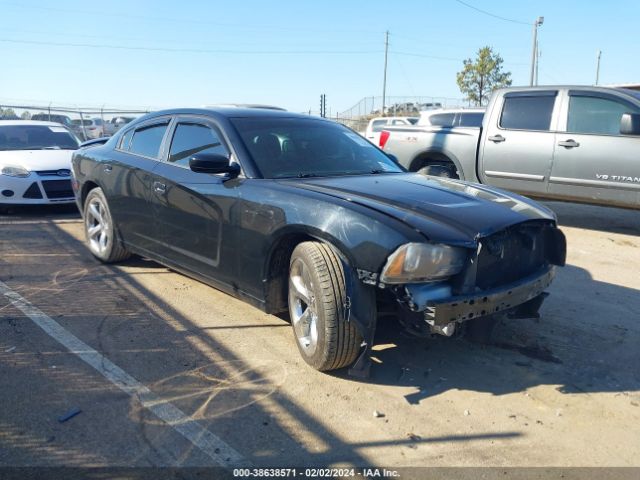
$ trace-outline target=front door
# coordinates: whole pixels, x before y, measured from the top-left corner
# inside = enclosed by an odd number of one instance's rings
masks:
[[[189,159],[196,153],[215,153],[229,155],[229,151],[216,127],[207,121],[197,118],[178,118],[173,129],[168,155],[153,171],[152,200],[156,220],[155,235],[162,246],[162,255],[167,261],[227,284],[231,284],[235,266],[235,257],[223,255],[223,242],[232,242],[233,230],[230,220],[231,212],[237,201],[237,180],[226,181],[226,176],[192,172],[189,167]]]
[[[640,206],[640,137],[620,135],[621,118],[624,113],[640,113],[640,109],[629,101],[608,93],[575,90],[569,92],[567,108],[568,112],[565,133],[558,133],[549,188],[549,193],[554,196],[591,202],[636,207]]]
[[[483,183],[525,194],[542,194],[546,193],[553,155],[555,139],[555,127],[557,123],[556,102],[557,90],[530,90],[528,91],[507,93],[503,96],[502,104],[494,107],[500,109],[499,114],[491,113],[491,122],[486,125],[486,130],[483,134],[483,143],[480,147],[479,175]]]

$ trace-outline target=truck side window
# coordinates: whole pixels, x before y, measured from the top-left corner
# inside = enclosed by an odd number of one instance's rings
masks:
[[[454,121],[455,113],[443,113],[441,114],[436,114],[429,116],[429,122],[434,126],[451,127],[454,125]]]
[[[505,96],[503,108],[500,122],[500,126],[505,129],[529,130],[538,131],[546,131],[550,130],[551,119],[555,101],[555,96],[546,95],[542,96],[533,95],[531,96]]]
[[[459,126],[464,127],[478,127],[482,126],[482,123],[484,114],[479,112],[464,112],[459,114]]]
[[[612,135],[620,135],[620,123],[622,115],[633,110],[626,104],[609,99],[587,96],[571,95],[570,99],[567,128],[567,132],[576,133]]]

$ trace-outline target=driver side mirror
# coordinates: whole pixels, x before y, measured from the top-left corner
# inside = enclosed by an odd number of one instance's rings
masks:
[[[626,113],[622,115],[620,126],[620,133],[623,135],[640,135],[640,114],[634,113]]]
[[[198,173],[221,174],[228,174],[232,177],[237,177],[240,173],[240,166],[236,163],[230,164],[230,158],[225,155],[210,153],[199,153],[192,156],[189,161],[189,166],[191,170]]]

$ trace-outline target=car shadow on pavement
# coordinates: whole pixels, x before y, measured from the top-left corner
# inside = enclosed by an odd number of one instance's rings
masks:
[[[613,392],[625,395],[640,391],[640,351],[637,346],[640,342],[640,291],[595,280],[586,270],[569,265],[560,270],[542,309],[541,320],[503,320],[497,325],[490,344],[482,345],[465,340],[464,335],[448,338],[436,335],[429,338],[417,338],[405,333],[395,319],[388,318],[379,323],[373,354],[372,378],[364,381],[387,385],[415,387],[416,391],[405,398],[411,405],[453,389],[504,395],[519,392],[541,385],[557,385],[556,390],[561,393],[586,393]],[[351,378],[341,371],[341,378]],[[619,303],[610,302],[611,297]]]
[[[47,248],[50,237],[70,256],[42,261],[35,256],[12,257],[11,276],[0,275],[0,280],[149,389],[163,401],[169,402],[231,445],[256,466],[325,466],[331,464],[371,465],[372,461],[362,451],[382,445],[414,449],[422,444],[510,438],[521,436],[519,431],[476,432],[469,434],[391,438],[350,442],[334,432],[321,407],[307,409],[281,386],[286,382],[296,385],[313,381],[313,375],[324,375],[310,370],[298,359],[264,354],[260,332],[243,334],[238,341],[249,345],[253,356],[250,364],[234,351],[234,340],[204,329],[170,302],[180,293],[178,285],[160,294],[145,287],[134,269],[150,266],[148,261],[135,258],[116,266],[99,264],[80,241],[49,216],[37,225],[37,235],[33,235],[33,225],[14,223],[12,235],[18,238],[31,232],[34,242],[27,247],[35,253]],[[8,396],[1,429],[10,433],[4,436],[5,460],[13,464],[64,465],[102,464],[107,465],[213,465],[213,461],[183,439],[143,407],[136,397],[128,397],[43,333],[7,302],[6,297],[0,297],[0,330],[17,345],[19,354],[3,350],[0,365],[8,366],[10,382],[3,391]],[[70,404],[82,406],[83,414],[64,426],[58,425],[52,412],[65,412]],[[278,318],[251,309],[253,322],[264,318],[277,323]],[[242,310],[245,304],[224,295],[222,300]],[[29,421],[13,411],[32,410]],[[19,408],[8,398],[24,398]],[[39,338],[47,347],[45,353],[38,345]],[[212,325],[219,313],[210,311]],[[206,295],[217,294],[202,285]],[[6,233],[0,232],[0,240],[7,241]],[[44,405],[37,399],[47,397]],[[124,417],[117,414],[124,407]]]

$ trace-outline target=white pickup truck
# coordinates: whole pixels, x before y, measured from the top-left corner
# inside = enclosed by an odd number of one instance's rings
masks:
[[[573,86],[547,86],[500,89],[494,92],[486,110],[481,127],[447,126],[388,127],[381,133],[379,144],[384,151],[395,156],[402,165],[411,171],[466,180],[499,187],[531,196],[633,208],[640,208],[640,92],[616,88]]]
[[[390,126],[408,126],[417,124],[419,117],[377,117],[370,120],[365,131],[360,134],[376,145],[379,141],[380,133],[386,128]]]

